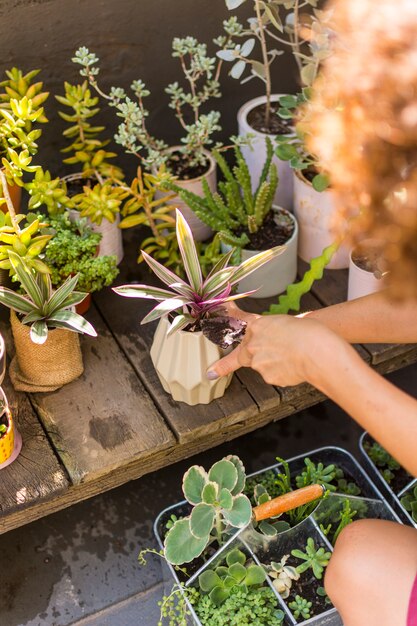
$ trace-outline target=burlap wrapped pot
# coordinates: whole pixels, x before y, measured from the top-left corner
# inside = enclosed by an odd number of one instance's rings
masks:
[[[16,352],[10,366],[10,377],[15,388],[20,391],[39,392],[51,392],[76,379],[83,373],[83,364],[78,333],[63,329],[53,329],[48,331],[47,341],[41,345],[33,343],[30,338],[30,327],[21,323],[18,319],[14,311],[11,311],[11,324]]]

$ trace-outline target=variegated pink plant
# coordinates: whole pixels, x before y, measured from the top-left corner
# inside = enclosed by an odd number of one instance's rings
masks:
[[[150,322],[172,314],[172,319],[168,334],[181,329],[202,330],[204,320],[224,315],[224,304],[251,295],[254,291],[236,294],[232,294],[232,289],[244,278],[277,256],[285,249],[283,245],[262,252],[248,259],[237,266],[228,266],[233,250],[224,255],[204,280],[196,248],[190,227],[181,213],[177,208],[176,215],[176,231],[179,248],[188,282],[184,280],[142,251],[143,258],[159,279],[168,286],[171,290],[140,284],[125,285],[114,288],[115,292],[125,297],[151,299],[159,302],[142,321],[142,324]]]

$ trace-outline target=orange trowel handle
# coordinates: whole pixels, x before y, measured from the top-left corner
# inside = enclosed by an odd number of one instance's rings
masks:
[[[320,498],[325,494],[325,486],[318,484],[308,486],[298,489],[268,501],[254,508],[253,513],[256,521],[260,521],[266,519],[276,516]]]

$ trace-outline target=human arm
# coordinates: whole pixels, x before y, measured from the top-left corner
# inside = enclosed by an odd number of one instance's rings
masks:
[[[370,368],[350,345],[337,334],[315,320],[282,316],[266,316],[252,321],[247,330],[247,334],[241,345],[210,369],[211,375],[223,376],[243,366],[250,366],[261,374],[266,382],[283,386],[294,385],[305,381],[311,383],[345,410],[402,464],[409,471],[417,477],[417,401],[398,389]]]

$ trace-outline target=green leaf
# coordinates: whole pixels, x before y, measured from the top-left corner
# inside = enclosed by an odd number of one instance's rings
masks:
[[[178,296],[173,298],[160,302],[157,306],[153,308],[149,314],[148,314],[142,319],[141,324],[145,324],[159,319],[176,310],[181,308],[189,302],[187,298]]]
[[[174,293],[167,290],[145,285],[136,285],[122,285],[111,289],[116,293],[124,297],[133,298],[151,299],[159,301],[163,301],[173,297]]]
[[[166,535],[164,546],[165,557],[168,562],[175,565],[180,565],[190,562],[199,556],[204,550],[209,540],[209,536],[202,539],[197,538],[191,533],[190,526],[190,522],[189,517],[176,522]]]
[[[266,579],[266,572],[261,566],[257,565],[250,565],[247,569],[246,577],[244,581],[246,585],[250,586],[262,584]]]
[[[234,548],[227,554],[226,559],[227,565],[230,566],[234,564],[235,563],[239,563],[242,565],[244,565],[246,561],[246,557],[244,553],[240,550],[238,548]]]
[[[325,174],[317,174],[313,179],[312,181],[312,185],[315,190],[319,192],[321,192],[328,188],[330,183],[328,176]]]
[[[203,489],[208,481],[207,474],[203,467],[195,465],[190,468],[184,475],[183,479],[182,488],[185,497],[189,503],[195,505],[201,502]]]
[[[220,50],[216,52],[217,57],[227,62],[230,62],[235,60],[236,56],[233,50],[229,49],[225,49],[227,50]]]
[[[176,231],[178,243],[185,271],[192,287],[196,292],[200,292],[203,281],[201,269],[198,255],[191,230],[188,224],[180,211],[177,208],[176,213]]]
[[[208,504],[214,504],[217,498],[217,487],[216,483],[212,482],[208,482],[204,487],[202,493],[202,497],[201,495],[203,502],[204,502]]]
[[[44,344],[46,342],[48,335],[48,328],[45,320],[40,320],[32,323],[30,330],[30,337],[33,343],[40,345]]]
[[[258,525],[257,529],[263,534],[270,537],[275,536],[277,535],[277,531],[272,524],[265,520],[262,520]]]
[[[224,509],[229,510],[231,509],[233,504],[233,500],[231,492],[227,489],[226,488],[222,488],[220,492],[219,498],[219,502],[220,506]]]
[[[252,514],[252,508],[249,499],[245,495],[241,494],[233,497],[233,504],[231,509],[227,511],[225,510],[223,511],[223,515],[227,522],[232,526],[238,528],[243,528],[250,522]]]
[[[298,157],[298,153],[296,148],[293,144],[280,143],[275,149],[275,153],[278,157],[280,159],[284,161],[289,161],[294,157]]]
[[[249,258],[240,265],[236,270],[230,283],[232,286],[238,283],[243,279],[264,265],[284,252],[286,246],[278,246],[268,250],[261,252],[254,256]]]
[[[177,315],[172,322],[169,328],[167,333],[167,337],[174,333],[175,332],[181,330],[194,321],[192,317],[188,315]]]
[[[144,260],[155,274],[163,282],[169,286],[174,283],[181,283],[186,284],[181,278],[154,259],[148,254],[145,251],[141,250],[141,253]]]
[[[235,79],[239,79],[242,75],[245,69],[246,65],[245,61],[241,59],[240,59],[233,65],[230,71],[230,76]]]
[[[220,587],[216,587],[210,592],[209,596],[214,605],[218,607],[229,597],[230,592]]]
[[[225,459],[222,459],[214,464],[211,468],[208,475],[209,480],[214,482],[218,484],[220,489],[225,488],[231,491],[235,486],[237,482],[238,478],[238,474],[236,469],[233,463]]]
[[[216,572],[212,570],[206,570],[199,576],[198,580],[199,586],[202,591],[207,593],[211,591],[213,588],[222,584],[222,582],[220,578]]]
[[[233,10],[237,8],[243,4],[246,0],[226,0],[226,5],[228,10]]]
[[[11,290],[5,287],[0,287],[0,303],[10,308],[19,313],[29,313],[33,311],[37,310],[37,307],[27,298],[22,295],[18,294]]]
[[[42,309],[44,303],[42,299],[42,294],[37,284],[31,269],[23,259],[17,254],[15,252],[9,251],[9,258],[12,265],[23,288],[39,309]]]
[[[65,281],[53,294],[50,298],[47,303],[47,312],[48,316],[49,316],[60,310],[65,302],[71,294],[75,288],[78,281],[78,275],[72,277],[68,277]]]
[[[238,562],[236,562],[229,567],[229,575],[235,579],[238,583],[240,583],[244,580],[246,575],[247,575],[247,571],[245,566]]]
[[[234,455],[227,455],[226,460],[230,461],[235,467],[238,473],[238,479],[235,486],[232,490],[232,495],[237,495],[242,492],[245,486],[246,481],[246,477],[245,468],[242,461],[238,456]]]
[[[246,57],[250,55],[253,50],[255,43],[255,38],[248,38],[242,45],[240,51],[241,56]]]
[[[196,538],[201,539],[209,537],[211,531],[213,526],[215,515],[215,509],[212,505],[202,502],[197,504],[192,511],[190,518],[190,528],[191,532]]]
[[[64,328],[82,334],[87,334],[93,337],[98,336],[93,326],[86,320],[82,316],[68,310],[63,310],[59,311],[56,311],[53,315],[48,318],[48,327]]]

